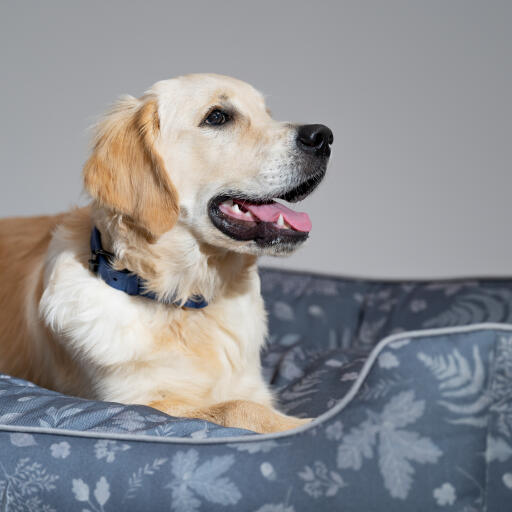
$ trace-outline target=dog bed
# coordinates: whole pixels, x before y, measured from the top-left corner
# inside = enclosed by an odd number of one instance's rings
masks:
[[[79,510],[93,512],[144,510],[288,512],[311,511],[424,511],[443,510],[505,512],[512,502],[512,280],[486,280],[431,282],[372,282],[273,270],[262,270],[262,288],[269,313],[270,338],[262,358],[265,375],[277,393],[282,410],[294,415],[317,418],[310,424],[292,432],[264,435],[214,425],[204,421],[172,418],[151,408],[92,401],[65,396],[6,375],[0,378],[0,509],[18,511]]]

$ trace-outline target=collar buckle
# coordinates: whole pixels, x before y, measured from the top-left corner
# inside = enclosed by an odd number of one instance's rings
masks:
[[[95,249],[91,251],[91,258],[88,260],[89,270],[95,274],[97,274],[100,262],[99,259],[99,255],[105,256],[106,257],[110,259],[113,255],[113,254],[102,249]]]
[[[88,261],[89,270],[95,274],[97,274],[99,265],[97,254],[93,253],[92,252],[92,256]]]

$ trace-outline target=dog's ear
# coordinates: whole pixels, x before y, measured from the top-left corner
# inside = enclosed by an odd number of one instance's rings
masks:
[[[84,166],[84,182],[86,190],[99,204],[124,215],[129,222],[149,232],[155,238],[172,228],[177,220],[179,212],[177,192],[166,171],[162,157],[157,153],[154,144],[159,132],[159,121],[156,98],[150,97],[137,99],[129,96],[121,99],[99,124],[92,154]]]

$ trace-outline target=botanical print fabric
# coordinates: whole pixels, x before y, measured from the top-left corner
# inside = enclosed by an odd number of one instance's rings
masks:
[[[512,502],[512,327],[495,325],[511,323],[512,283],[505,281],[482,281],[443,283],[377,283],[337,279],[267,270],[262,272],[262,284],[270,319],[270,343],[263,357],[266,376],[277,391],[283,410],[295,415],[321,418],[296,433],[274,436],[258,436],[246,431],[222,428],[202,421],[171,418],[150,408],[81,400],[38,388],[30,383],[4,376],[0,381],[0,508],[15,511],[87,510],[91,512],[128,510],[295,512],[302,511],[426,511],[441,510],[507,512]],[[484,322],[489,325],[409,333],[414,331]],[[395,333],[392,337],[375,346],[382,338]]]

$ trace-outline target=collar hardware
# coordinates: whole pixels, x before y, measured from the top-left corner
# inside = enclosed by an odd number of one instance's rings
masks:
[[[105,256],[110,259],[114,259],[114,255],[111,253],[102,249],[98,249],[96,250],[91,250],[91,259],[88,260],[89,268],[90,271],[96,274],[98,273],[99,265],[100,264],[99,259],[99,255],[101,255]]]

